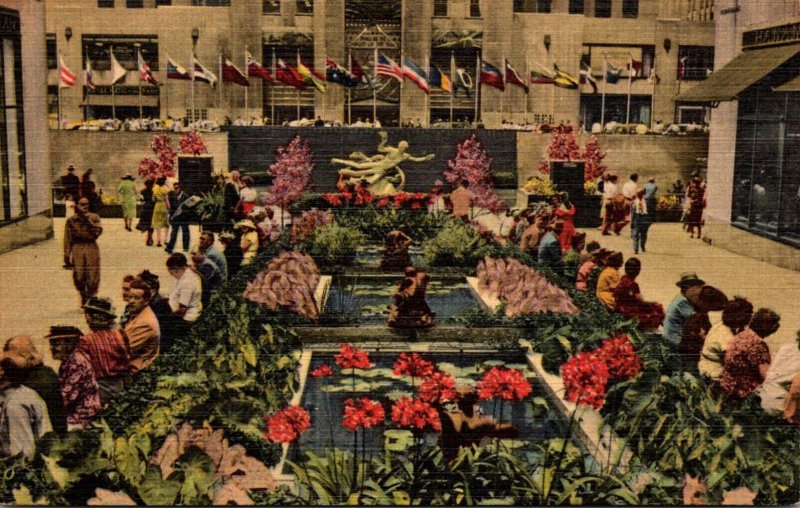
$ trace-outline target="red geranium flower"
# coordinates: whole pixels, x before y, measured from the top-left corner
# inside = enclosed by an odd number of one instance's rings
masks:
[[[416,209],[420,209],[422,205],[418,202],[417,203],[416,201],[411,204],[411,209],[416,210]]]
[[[373,401],[366,397],[363,397],[358,400],[349,399],[345,400],[344,416],[342,424],[344,427],[352,431],[356,431],[359,427],[368,428],[372,428],[383,424],[385,417],[385,411],[383,407],[379,402]]]
[[[483,377],[476,385],[479,398],[484,400],[497,398],[507,400],[520,400],[529,395],[532,391],[532,387],[521,370],[502,367],[495,367],[485,372]]]
[[[340,198],[338,194],[327,193],[322,196],[327,202],[333,206],[340,206],[342,203]]]
[[[618,379],[629,380],[634,378],[642,369],[642,364],[629,338],[626,334],[618,334],[605,340],[599,349],[595,351],[595,355],[606,363],[608,370],[609,379],[615,380]]]
[[[290,406],[266,418],[267,428],[265,434],[268,439],[275,442],[286,443],[294,442],[304,432],[310,427],[311,423],[309,413],[301,407],[297,406]]]
[[[441,423],[438,411],[428,403],[418,399],[412,399],[408,397],[404,397],[395,403],[392,409],[392,421],[395,426],[424,430],[429,428],[434,431],[441,431]]]
[[[335,362],[344,369],[354,368],[363,369],[367,369],[372,366],[367,352],[356,348],[349,344],[342,344],[340,350],[339,354],[335,356]]]
[[[448,374],[441,372],[435,372],[432,376],[421,383],[419,390],[419,396],[420,400],[433,404],[443,404],[457,399],[457,394],[455,389],[456,383],[454,379]]]
[[[607,366],[605,362],[592,353],[581,353],[570,358],[561,368],[561,375],[564,383],[567,400],[582,405],[588,405],[596,409],[603,406],[607,383],[609,375]]]
[[[414,377],[429,378],[434,372],[434,366],[432,362],[425,360],[417,353],[412,353],[410,356],[405,353],[401,353],[395,363],[393,369],[393,373],[396,375],[402,375]]]
[[[390,199],[387,197],[383,197],[377,201],[377,206],[381,207],[385,207],[386,206],[390,203]]]
[[[311,372],[312,377],[316,378],[333,376],[335,374],[331,368],[327,363],[324,363],[315,369]]]

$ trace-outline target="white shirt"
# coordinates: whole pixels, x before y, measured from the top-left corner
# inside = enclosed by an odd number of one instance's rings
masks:
[[[638,184],[633,181],[629,180],[625,182],[622,188],[622,194],[628,199],[633,199],[637,192],[638,192],[639,188]]]
[[[248,187],[244,187],[239,190],[240,199],[245,202],[255,202],[257,198],[257,192],[254,188]]]
[[[604,190],[603,194],[606,199],[610,199],[614,197],[618,194],[618,186],[610,181],[606,181],[604,184]]]
[[[187,268],[181,278],[177,280],[169,296],[169,304],[173,312],[176,312],[182,304],[188,308],[183,317],[183,321],[195,321],[199,316],[202,310],[201,294],[202,292],[202,283],[198,274],[191,269]]]
[[[800,372],[800,350],[795,343],[784,345],[773,358],[764,382],[757,391],[761,398],[761,404],[763,409],[767,411],[783,411],[785,400],[793,377]]]

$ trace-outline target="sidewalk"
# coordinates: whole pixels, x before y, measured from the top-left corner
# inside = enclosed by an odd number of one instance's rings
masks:
[[[773,351],[785,343],[793,341],[800,324],[800,273],[741,256],[688,237],[679,224],[654,224],[650,230],[647,252],[638,254],[643,266],[638,282],[646,299],[660,302],[666,307],[678,292],[675,283],[683,271],[696,271],[701,278],[725,292],[729,297],[740,295],[748,298],[755,307],[770,307],[782,316],[781,329],[767,340]],[[3,341],[14,335],[27,334],[35,338],[38,347],[48,352],[48,346],[42,338],[53,324],[74,325],[87,330],[83,314],[79,308],[79,296],[72,283],[72,272],[61,268],[64,219],[55,219],[55,238],[38,244],[0,255],[0,328],[3,332]],[[167,255],[162,248],[144,246],[144,234],[125,231],[122,219],[103,219],[104,232],[99,241],[101,253],[101,282],[99,295],[111,297],[119,314],[124,306],[120,290],[122,278],[127,274],[135,274],[146,268],[160,276],[163,293],[168,293],[174,282],[167,272],[165,265]],[[606,248],[622,251],[626,259],[633,254],[629,231],[627,227],[620,236],[602,236],[597,229],[584,229],[588,241],[597,240]],[[496,218],[484,216],[480,221],[496,227]],[[198,229],[192,227],[192,243],[198,238]]]

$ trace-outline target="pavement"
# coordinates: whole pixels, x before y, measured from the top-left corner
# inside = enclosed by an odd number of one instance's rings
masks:
[[[666,307],[678,292],[675,283],[683,271],[694,271],[708,283],[720,289],[730,297],[740,295],[749,299],[756,308],[770,307],[782,316],[780,331],[766,340],[773,350],[793,340],[800,327],[800,273],[732,253],[689,237],[680,224],[658,223],[651,226],[646,253],[638,254],[643,266],[638,281],[645,299],[660,302]],[[3,333],[2,340],[20,334],[32,336],[50,365],[57,365],[50,357],[48,343],[42,338],[52,324],[73,325],[87,331],[78,295],[72,283],[72,272],[62,268],[62,242],[65,219],[56,218],[54,222],[55,238],[0,255],[0,329]],[[144,246],[145,234],[125,231],[122,219],[103,219],[104,232],[98,241],[101,253],[101,280],[99,296],[110,296],[119,314],[124,306],[121,294],[121,281],[125,275],[138,273],[146,268],[160,276],[162,293],[168,293],[175,280],[166,271],[165,261],[168,255],[162,248]],[[587,241],[596,240],[604,247],[621,251],[626,259],[633,254],[629,227],[619,236],[602,236],[597,229],[582,229],[587,235]],[[491,227],[497,227],[497,218],[484,215],[480,220]],[[198,238],[198,228],[191,227],[192,243]]]

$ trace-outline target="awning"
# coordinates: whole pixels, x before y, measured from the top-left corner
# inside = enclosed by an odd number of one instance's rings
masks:
[[[796,76],[796,77],[781,85],[772,88],[773,91],[778,92],[800,92],[800,76]]]
[[[720,69],[715,71],[705,80],[693,88],[678,96],[675,100],[682,102],[718,102],[735,100],[739,94],[769,74],[797,54],[800,50],[800,44],[779,46],[747,51],[742,53]]]

